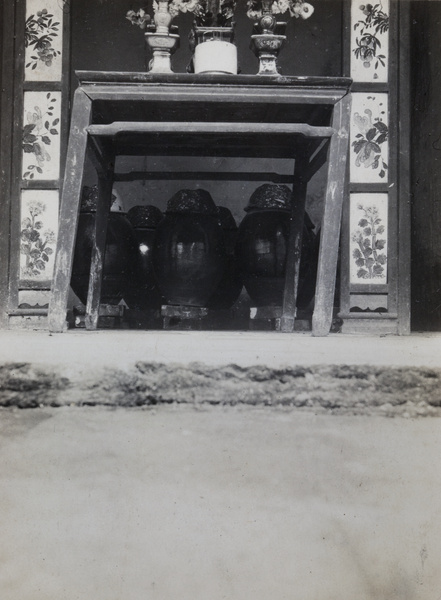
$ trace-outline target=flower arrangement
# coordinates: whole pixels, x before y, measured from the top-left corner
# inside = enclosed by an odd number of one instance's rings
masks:
[[[136,12],[133,10],[129,10],[126,14],[126,18],[133,24],[131,25],[136,25],[142,29],[142,30],[146,29],[147,25],[151,23],[151,16],[142,8]]]
[[[264,12],[264,5],[269,3],[272,14],[284,14],[288,12],[291,17],[306,19],[312,15],[314,11],[314,7],[303,0],[274,0],[273,2],[266,3],[261,0],[247,0],[247,16],[251,19],[258,19],[262,17]]]
[[[200,0],[197,4],[197,6],[194,11],[195,19],[195,25],[200,26],[213,27],[211,26],[223,27],[227,26],[231,23],[234,16],[234,12],[237,4],[237,0]]]
[[[213,26],[222,27],[226,26],[232,21],[237,2],[237,0],[168,0],[168,11],[173,20],[180,13],[194,13],[195,25],[211,27]],[[138,26],[142,29],[146,29],[150,24],[152,20],[151,16],[142,8],[137,11],[129,10],[126,14],[126,18],[133,24]],[[154,0],[153,5],[154,14],[158,9],[158,2]]]

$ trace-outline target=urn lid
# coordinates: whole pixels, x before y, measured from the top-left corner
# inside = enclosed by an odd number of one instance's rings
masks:
[[[156,228],[164,216],[158,207],[151,205],[139,205],[133,207],[128,211],[127,216],[130,222],[134,228]]]
[[[225,230],[236,230],[237,226],[236,222],[231,212],[227,207],[221,206],[217,206],[218,217],[222,228]]]
[[[217,208],[209,192],[202,189],[183,189],[174,194],[167,204],[167,213],[198,213],[218,215]]]
[[[248,205],[244,208],[245,211],[265,209],[291,211],[291,191],[288,186],[279,184],[263,184],[256,189],[251,196]]]
[[[98,188],[97,184],[92,186],[84,186],[82,190],[81,205],[80,212],[96,212],[98,193]],[[120,196],[116,190],[112,190],[112,197],[111,212],[125,213],[122,203]]]

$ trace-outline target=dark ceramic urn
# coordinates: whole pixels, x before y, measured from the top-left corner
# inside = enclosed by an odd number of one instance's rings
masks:
[[[226,262],[223,276],[208,304],[208,308],[219,309],[227,309],[231,308],[238,298],[243,286],[242,280],[235,251],[235,247],[237,242],[238,228],[234,218],[230,210],[223,206],[217,206],[219,221],[224,233],[226,256]]]
[[[129,307],[140,310],[151,309],[159,309],[162,303],[162,298],[157,284],[153,266],[152,257],[154,243],[156,232],[156,228],[163,218],[163,214],[157,207],[150,205],[140,205],[132,208],[127,212],[127,217],[132,226],[135,238],[136,238],[139,258],[138,265],[139,272],[129,286],[125,296],[125,300]]]
[[[224,234],[220,224],[216,207],[208,191],[200,189],[185,189],[176,193],[168,202],[165,217],[157,227],[153,255],[153,265],[160,290],[168,305],[206,307],[209,300],[215,291],[224,273],[226,257]]]
[[[101,304],[117,305],[124,297],[127,290],[137,273],[138,269],[138,250],[135,236],[126,215],[114,200],[111,211],[108,216],[108,222],[103,270],[101,297]],[[86,305],[87,299],[93,240],[96,215],[97,186],[88,187],[83,188],[82,202],[79,218],[71,281],[71,287],[80,300]]]
[[[247,214],[240,224],[236,249],[237,257],[246,290],[255,306],[281,306],[283,302],[288,242],[290,229],[291,205],[291,191],[286,185],[264,184],[255,190],[245,210]],[[315,277],[315,270],[311,262],[313,255],[315,236],[313,232],[313,225],[306,212],[302,240],[302,247],[297,304],[298,308],[306,308],[314,294],[314,285],[308,285],[309,294],[304,292],[306,277]]]

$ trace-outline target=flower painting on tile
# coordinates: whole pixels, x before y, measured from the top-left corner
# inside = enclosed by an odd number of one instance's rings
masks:
[[[27,0],[25,28],[25,80],[30,81],[61,81],[62,65],[62,43],[63,11],[64,5],[58,0]]]
[[[20,281],[50,281],[53,273],[55,245],[58,226],[58,190],[23,190],[21,204],[20,258]]]
[[[22,141],[23,156],[22,161],[22,175],[24,180],[55,180],[59,179],[60,159],[60,108],[61,94],[57,92],[24,92],[24,119]]]
[[[386,93],[373,94],[361,93],[353,93],[352,98],[351,125],[350,136],[350,169],[351,183],[378,183],[388,181],[388,139],[389,135],[387,102],[388,98]]]
[[[351,195],[350,224],[350,252],[351,256],[350,269],[350,283],[387,283],[387,212],[388,198],[387,194],[369,193],[365,194],[355,193]]]
[[[352,0],[351,11],[351,76],[355,82],[386,82],[388,77],[389,27],[389,0],[380,0],[371,4],[360,0]]]

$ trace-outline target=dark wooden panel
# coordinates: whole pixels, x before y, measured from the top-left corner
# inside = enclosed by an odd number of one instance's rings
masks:
[[[412,329],[441,331],[441,141],[441,2],[420,0],[412,3],[411,26],[411,95],[412,117],[412,181],[411,185],[412,197]]]
[[[111,99],[95,100],[93,110],[93,122],[99,124],[111,123],[116,119],[126,121],[143,121],[166,122],[182,120],[182,115],[186,115],[187,121],[214,122],[241,122],[308,123],[319,126],[329,126],[332,109],[332,104],[315,107],[313,111],[307,103],[303,106],[296,105],[290,108],[288,100],[283,107],[287,110],[274,110],[274,98],[272,94],[269,98],[261,97],[258,103],[254,98],[241,98],[240,102],[225,101],[221,102],[216,98],[195,104],[194,99],[183,99],[179,101],[160,101],[156,98],[148,97],[141,101],[137,101],[129,95],[125,100],[117,101]]]

